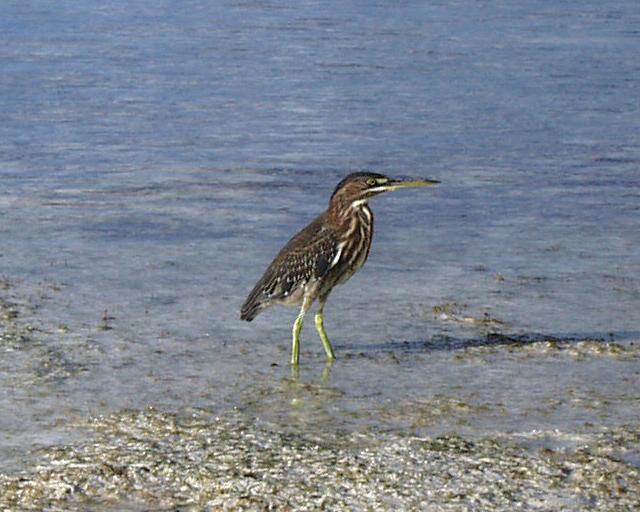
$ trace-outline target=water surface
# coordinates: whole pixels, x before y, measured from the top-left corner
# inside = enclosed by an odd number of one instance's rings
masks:
[[[20,467],[32,448],[84,435],[64,427],[70,419],[150,406],[169,411],[237,409],[288,430],[392,432],[397,434],[526,435],[548,431],[557,443],[586,430],[636,423],[639,419],[640,253],[639,9],[635,2],[499,3],[458,2],[418,3],[214,2],[155,3],[108,1],[96,6],[42,0],[35,3],[5,2],[0,25],[0,253],[1,297],[19,316],[6,320],[5,332],[19,330],[31,341],[2,342],[0,453],[6,468]],[[249,324],[239,321],[239,305],[283,243],[324,208],[335,184],[348,172],[365,169],[395,175],[437,178],[443,183],[436,189],[395,192],[372,201],[377,233],[367,266],[332,295],[326,310],[326,326],[340,359],[328,370],[311,321],[303,332],[302,367],[294,377],[287,365],[293,309],[272,309]]]

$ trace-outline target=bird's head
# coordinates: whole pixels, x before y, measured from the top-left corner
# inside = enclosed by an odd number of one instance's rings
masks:
[[[368,172],[357,172],[349,175],[339,182],[332,195],[330,202],[339,201],[342,203],[354,204],[364,204],[372,197],[381,193],[395,190],[401,188],[430,186],[437,185],[439,181],[427,179],[409,180],[393,179],[378,173]]]

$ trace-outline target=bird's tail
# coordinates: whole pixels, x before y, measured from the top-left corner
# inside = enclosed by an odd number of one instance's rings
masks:
[[[250,296],[241,307],[241,311],[240,319],[250,322],[264,309],[264,306],[260,300],[256,297]]]

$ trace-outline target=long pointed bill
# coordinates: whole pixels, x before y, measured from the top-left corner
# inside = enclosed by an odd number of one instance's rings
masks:
[[[439,184],[440,182],[436,180],[424,179],[418,180],[390,180],[385,184],[384,184],[379,187],[381,190],[388,191],[396,190],[401,188],[418,187],[433,186]]]

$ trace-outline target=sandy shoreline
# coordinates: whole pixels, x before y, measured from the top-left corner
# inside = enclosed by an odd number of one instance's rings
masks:
[[[91,433],[89,440],[74,445],[54,446],[39,451],[40,463],[20,475],[0,475],[0,508],[6,510],[328,510],[503,510],[590,510],[607,511],[638,510],[640,493],[640,429],[631,426],[582,436],[578,449],[528,449],[502,437],[470,441],[454,435],[434,438],[367,433],[312,435],[283,433],[266,424],[232,412],[220,418],[199,410],[186,417],[150,409],[142,411],[124,411],[75,424]]]
[[[18,472],[0,474],[0,510],[319,510],[482,510],[486,511],[537,510],[636,510],[640,505],[640,431],[637,424],[607,428],[591,427],[582,432],[553,432],[553,436],[570,438],[568,445],[551,448],[544,441],[545,431],[524,437],[505,434],[470,440],[454,435],[418,437],[397,432],[332,430],[294,433],[264,419],[234,410],[221,414],[201,409],[179,414],[150,408],[143,410],[120,410],[101,416],[71,419],[64,428],[76,434],[77,441],[26,451],[34,461]],[[20,321],[19,307],[6,300],[0,306],[1,327],[0,338],[4,350],[36,352],[34,357],[49,357],[38,341],[36,329]],[[623,348],[613,344],[539,342],[532,345],[467,348],[465,358],[496,350],[574,351],[574,357],[617,357]],[[410,418],[422,414],[415,404],[404,403],[393,414],[403,414]]]

